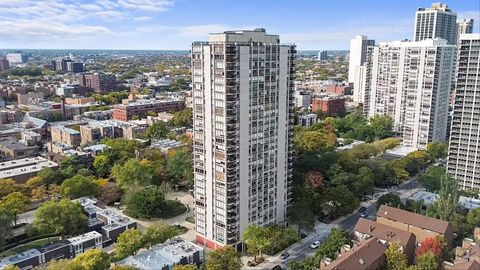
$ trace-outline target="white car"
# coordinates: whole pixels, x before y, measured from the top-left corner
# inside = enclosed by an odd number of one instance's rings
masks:
[[[320,241],[316,241],[312,243],[310,247],[313,249],[315,249],[319,247],[320,243]]]

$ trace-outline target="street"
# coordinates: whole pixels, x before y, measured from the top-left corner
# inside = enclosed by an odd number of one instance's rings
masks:
[[[315,230],[305,238],[284,250],[290,255],[286,260],[282,260],[281,257],[282,252],[273,256],[265,256],[265,261],[256,267],[247,267],[247,261],[254,259],[251,257],[242,256],[242,260],[244,263],[244,269],[261,270],[272,269],[275,265],[280,265],[283,269],[287,269],[288,263],[292,261],[300,261],[315,255],[317,249],[311,249],[310,246],[314,241],[319,241],[323,242],[328,236],[332,228],[340,227],[352,232],[360,216],[357,209],[352,214],[338,219],[329,224],[321,223],[316,221]],[[398,188],[396,187],[381,190],[373,195],[373,199],[368,201],[362,202],[361,205],[367,209],[368,215],[367,219],[376,220],[376,203],[379,197],[388,193],[393,193],[399,196],[403,203],[409,197],[418,191],[422,189],[417,180],[418,174],[407,181],[401,183]]]

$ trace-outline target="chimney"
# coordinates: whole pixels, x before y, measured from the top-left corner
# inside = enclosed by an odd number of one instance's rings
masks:
[[[374,226],[373,225],[369,225],[369,232],[372,232],[374,230]]]

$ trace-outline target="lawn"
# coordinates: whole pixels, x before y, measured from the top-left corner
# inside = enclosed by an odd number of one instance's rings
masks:
[[[60,237],[56,236],[58,237],[53,237],[36,240],[19,246],[13,248],[4,252],[0,253],[0,258],[10,256],[30,249],[43,247],[45,245],[55,241],[60,240]]]
[[[188,211],[187,207],[179,201],[175,200],[166,200],[164,206],[162,210],[162,215],[158,218],[167,219],[172,218],[185,213]]]

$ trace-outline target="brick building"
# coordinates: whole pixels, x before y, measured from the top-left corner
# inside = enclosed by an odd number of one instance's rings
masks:
[[[428,238],[434,238],[438,236],[442,236],[450,247],[454,237],[454,231],[452,226],[449,222],[421,215],[389,206],[382,205],[377,212],[377,222],[381,224],[387,225],[395,228],[413,233],[416,237],[417,244]]]
[[[79,82],[80,86],[86,87],[97,93],[104,93],[112,91],[116,89],[116,79],[115,75],[111,74],[100,74],[94,73],[96,74],[81,74],[79,77]]]
[[[80,145],[81,139],[81,135],[79,131],[69,128],[63,127],[65,126],[52,126],[51,129],[51,134],[52,142],[58,142],[66,144],[70,146],[76,146]]]
[[[312,99],[312,110],[313,112],[322,111],[326,113],[330,116],[336,116],[341,115],[346,113],[345,102],[345,100],[343,96],[331,95],[325,95],[321,96],[318,96]]]
[[[113,119],[122,121],[126,121],[131,120],[133,116],[146,117],[148,112],[153,112],[157,113],[162,112],[173,112],[180,111],[185,109],[185,101],[165,101],[150,99],[142,99],[136,101],[130,102],[126,104],[119,104],[114,106]]]
[[[386,263],[386,257],[385,252],[387,248],[379,239],[372,237],[357,244],[352,247],[344,246],[336,259],[332,261],[325,259],[321,261],[321,270],[370,270],[385,269]]]
[[[351,95],[352,93],[352,87],[348,85],[342,85],[332,84],[334,85],[330,85],[326,86],[325,91],[325,92],[334,94],[347,95]]]
[[[416,238],[414,234],[410,232],[405,231],[386,225],[373,221],[368,219],[360,218],[357,223],[354,229],[354,236],[355,240],[360,242],[370,238],[375,237],[382,241],[389,243],[397,242],[402,248],[403,253],[407,256],[407,260],[410,265],[414,263],[416,244]]]

